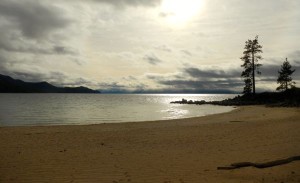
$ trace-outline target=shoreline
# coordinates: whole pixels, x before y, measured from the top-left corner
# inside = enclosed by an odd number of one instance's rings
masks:
[[[293,162],[289,164],[263,169],[248,168],[226,171],[217,170],[217,166],[225,166],[232,163],[245,161],[256,162],[263,162],[300,155],[300,108],[269,108],[262,106],[247,106],[237,108],[230,112],[199,117],[181,119],[143,122],[113,123],[90,125],[29,126],[15,127],[0,127],[0,182],[112,182],[116,183],[129,182],[160,182],[164,183],[175,182],[280,182],[300,182],[300,162]]]
[[[143,123],[156,122],[160,122],[178,120],[186,120],[195,118],[199,118],[208,116],[221,114],[233,112],[239,108],[239,106],[229,106],[233,108],[229,111],[221,112],[210,114],[205,115],[201,116],[188,117],[172,119],[166,119],[142,121],[136,121],[112,122],[90,123],[92,124],[86,123],[88,124],[72,123],[65,123],[57,124],[59,123],[54,124],[48,123],[50,124],[35,124],[17,125],[0,125],[0,128],[10,128],[17,127],[15,128],[22,127],[39,127],[64,126],[87,126],[92,125],[111,124],[118,124],[137,123]],[[212,104],[206,104],[208,105],[213,106]],[[228,107],[227,105],[226,107]]]

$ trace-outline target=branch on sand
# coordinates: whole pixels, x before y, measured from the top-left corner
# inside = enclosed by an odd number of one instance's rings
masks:
[[[284,159],[281,159],[273,161],[263,163],[259,163],[245,162],[234,163],[229,166],[221,167],[217,167],[218,170],[229,170],[241,168],[246,167],[252,166],[256,168],[267,168],[280,165],[287,164],[297,160],[300,160],[300,156],[295,156]]]

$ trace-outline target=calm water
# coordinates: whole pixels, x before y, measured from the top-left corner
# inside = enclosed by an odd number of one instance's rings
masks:
[[[205,101],[221,100],[233,97],[237,95],[193,94],[126,94],[121,95],[113,94],[114,95],[106,94],[0,94],[0,126],[14,126],[37,125],[56,125],[79,124],[115,123],[120,122],[147,121],[173,119],[201,116],[218,113],[227,112],[234,108],[229,107],[206,105],[199,106],[193,105],[170,104],[171,101],[180,100],[183,98],[190,100],[207,100]]]

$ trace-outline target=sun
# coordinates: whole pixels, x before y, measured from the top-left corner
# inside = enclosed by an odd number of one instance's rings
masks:
[[[188,21],[198,14],[203,7],[204,1],[202,0],[164,0],[161,5],[161,16],[162,16],[171,23],[174,24],[179,24],[184,23]]]

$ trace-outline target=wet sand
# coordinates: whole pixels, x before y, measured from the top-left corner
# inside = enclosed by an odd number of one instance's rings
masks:
[[[227,166],[232,163],[248,161],[253,162],[263,162],[286,158],[292,156],[300,155],[300,108],[268,108],[261,106],[240,107],[232,112],[196,118],[176,120],[132,123],[106,124],[83,126],[14,127],[0,127],[0,182],[75,182],[122,183],[126,182],[139,183],[188,183],[209,182],[214,183],[228,182],[232,183],[239,182],[265,182],[300,182],[300,161],[264,169],[250,167],[232,170],[217,170],[217,166]]]

